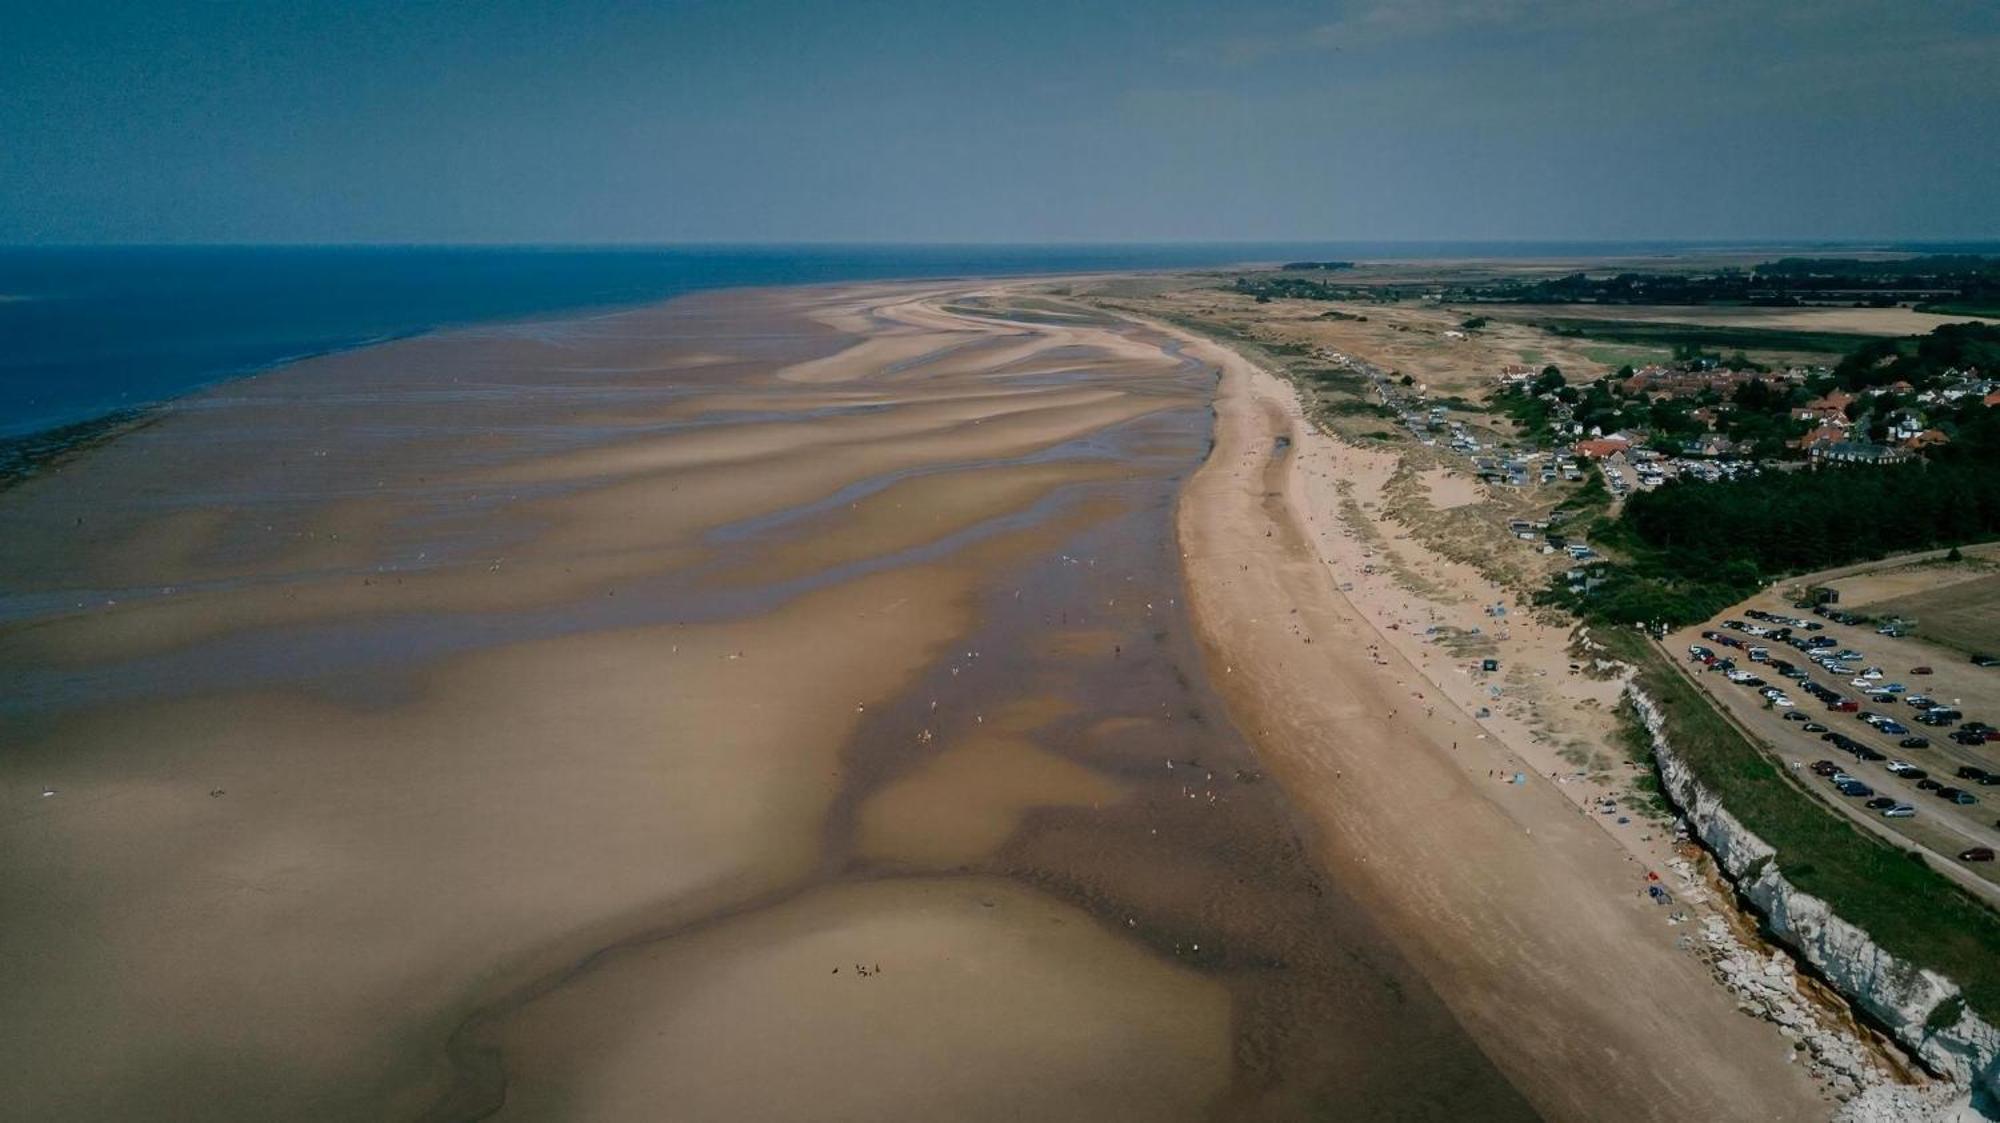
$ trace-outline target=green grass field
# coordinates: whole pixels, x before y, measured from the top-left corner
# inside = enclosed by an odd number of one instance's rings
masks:
[[[1671,349],[1608,344],[1582,346],[1578,349],[1591,361],[1612,368],[1630,365],[1636,368],[1652,363],[1666,363],[1672,359]]]
[[[2000,916],[1917,858],[1865,833],[1820,804],[1724,718],[1698,688],[1687,682],[1657,649],[1630,631],[1600,628],[1593,633],[1618,656],[1638,667],[1638,683],[1663,709],[1669,739],[1700,781],[1718,793],[1732,814],[1777,850],[1778,868],[1799,889],[1826,900],[1838,915],[1868,931],[1879,945],[1899,958],[1936,970],[1958,983],[1968,1004],[1989,1021],[2000,1018]]]
[[[1680,345],[1691,345],[1712,351],[1736,350],[1844,355],[1874,337],[1853,334],[1645,321],[1542,319],[1523,317],[1519,321],[1559,336],[1590,339],[1611,343],[1670,349]]]
[[[1986,318],[2000,318],[2000,303],[1958,302],[1946,302],[1944,303],[1918,305],[1916,310],[1950,316],[1966,316]]]
[[[1923,639],[1968,654],[2000,654],[2000,573],[1905,596],[1867,604],[1865,611],[1879,618],[1897,616],[1918,621],[1916,634]]]

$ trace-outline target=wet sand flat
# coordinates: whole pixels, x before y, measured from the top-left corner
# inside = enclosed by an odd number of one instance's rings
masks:
[[[0,744],[0,1052],[28,1117],[543,1118],[1366,1116],[1524,1118],[1532,1113],[1366,907],[1317,864],[1318,833],[1224,714],[1188,617],[1173,523],[1182,485],[1207,453],[1213,371],[1160,331],[978,281],[713,294],[617,314],[444,333],[315,360],[188,399],[155,423],[0,496]]]
[[[653,1116],[665,1099],[680,1118],[760,1120],[827,1119],[1199,1118],[1229,1083],[1228,991],[1192,968],[1129,952],[1117,934],[1010,882],[968,879],[890,881],[828,886],[748,920],[634,950],[526,1012],[508,1030],[520,1065],[502,1118],[628,1119]]]

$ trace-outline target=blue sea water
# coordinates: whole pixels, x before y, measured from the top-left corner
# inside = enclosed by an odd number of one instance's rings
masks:
[[[702,289],[896,278],[1180,268],[1305,259],[1590,255],[1685,250],[1689,243],[1347,243],[1058,246],[868,246],[641,248],[283,247],[0,248],[0,441],[161,401],[221,380],[308,355],[449,326],[651,301]]]

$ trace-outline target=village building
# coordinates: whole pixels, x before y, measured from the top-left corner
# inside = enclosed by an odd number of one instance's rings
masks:
[[[1825,465],[1846,464],[1879,466],[1906,462],[1912,459],[1912,453],[1906,449],[1863,442],[1848,442],[1844,441],[1812,447],[1809,457],[1810,463],[1816,467]]]
[[[1574,447],[1576,454],[1590,460],[1600,460],[1613,455],[1625,452],[1633,446],[1630,440],[1620,436],[1594,438],[1578,442]]]

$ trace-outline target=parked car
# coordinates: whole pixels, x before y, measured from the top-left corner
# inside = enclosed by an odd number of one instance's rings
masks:
[[[1807,721],[1801,728],[1803,732],[1810,733],[1823,733],[1827,732],[1827,727],[1817,722]]]
[[[1977,803],[1977,797],[1971,793],[1957,787],[1945,786],[1939,788],[1935,794],[1940,798],[1956,804],[1968,805]]]
[[[1820,760],[1813,763],[1809,768],[1814,774],[1822,776],[1830,776],[1840,771],[1839,767],[1835,762],[1828,760]]]
[[[1866,802],[1865,807],[1872,810],[1884,810],[1897,805],[1897,801],[1889,797],[1876,797]]]
[[[1876,728],[1884,734],[1893,735],[1904,735],[1910,732],[1907,727],[1892,719],[1886,719],[1876,724]]]
[[[1957,857],[1962,861],[1973,862],[1989,862],[1995,860],[1995,852],[1991,847],[1975,846],[1960,852]]]
[[[1929,666],[1918,666],[1911,669],[1909,673],[1913,675],[1931,675],[1935,671]]]
[[[1854,753],[1858,759],[1868,762],[1880,762],[1887,759],[1885,755],[1875,750],[1863,746],[1854,748]]]
[[[1954,774],[1959,778],[1977,781],[1987,776],[1987,771],[1981,767],[1969,766],[1959,766]]]
[[[1984,654],[1978,654],[1971,658],[1972,664],[1979,667],[1993,667],[2000,666],[2000,657]]]
[[[1940,789],[1944,786],[1938,780],[1931,778],[1925,778],[1917,782],[1916,787],[1922,791],[1936,791]]]
[[[1910,736],[1902,738],[1898,743],[1899,748],[1914,749],[1928,748],[1931,744],[1927,738],[1920,736]]]
[[[1803,722],[1807,720],[1806,715],[1800,712],[1793,710],[1783,715],[1783,720],[1792,721]]]
[[[1893,807],[1883,811],[1883,816],[1889,818],[1906,818],[1915,817],[1917,812],[1913,805],[1899,803]]]
[[[1851,780],[1844,783],[1837,784],[1836,788],[1842,795],[1850,797],[1867,797],[1875,794],[1872,788],[1862,782]]]
[[[1912,767],[1900,773],[1903,779],[1913,781],[1927,778],[1929,774],[1925,770]]]

